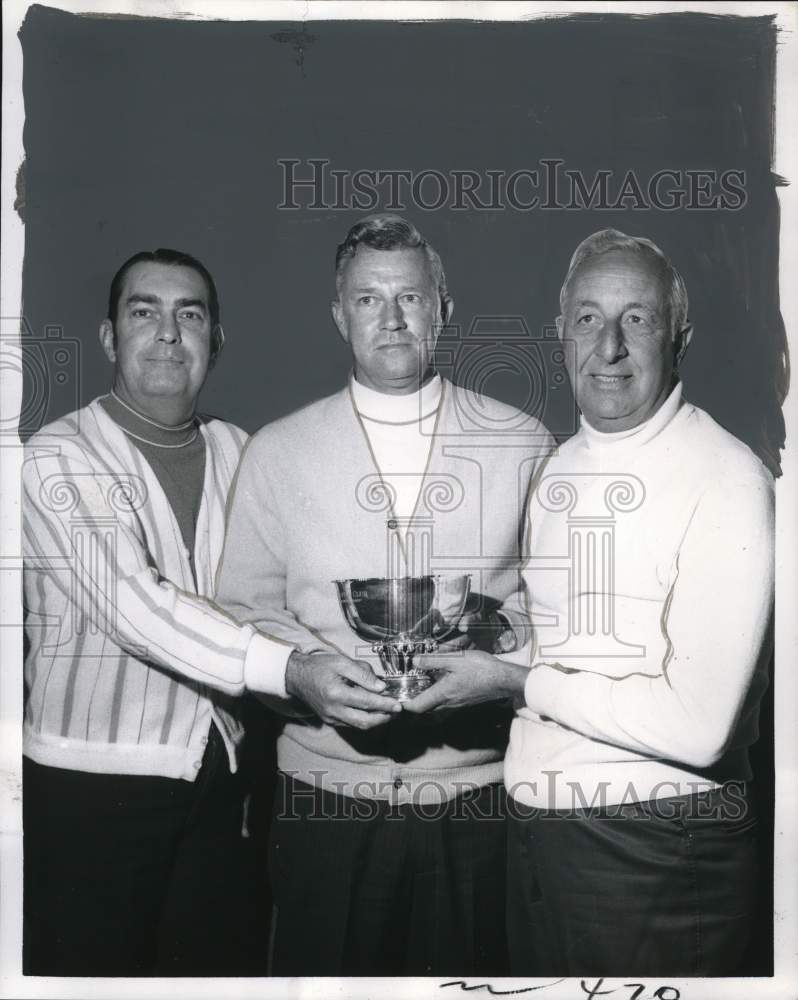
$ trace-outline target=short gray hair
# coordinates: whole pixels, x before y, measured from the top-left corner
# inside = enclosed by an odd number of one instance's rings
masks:
[[[682,277],[661,249],[650,240],[642,237],[630,236],[612,228],[596,232],[581,242],[572,256],[567,273],[560,292],[560,309],[564,309],[569,286],[577,269],[589,259],[616,250],[628,250],[657,261],[661,268],[668,286],[668,296],[669,316],[673,332],[681,332],[688,324],[688,298],[686,288]]]
[[[430,264],[442,304],[448,297],[446,279],[441,259],[437,252],[412,223],[397,215],[384,213],[367,216],[352,226],[343,242],[337,248],[335,262],[336,272],[335,276],[336,292],[340,294],[344,268],[348,260],[354,257],[360,245],[379,250],[412,249],[419,248],[423,250]]]

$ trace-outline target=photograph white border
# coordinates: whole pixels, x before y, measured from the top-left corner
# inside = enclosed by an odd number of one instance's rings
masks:
[[[285,998],[443,998],[462,992],[457,986],[441,992],[441,979],[60,979],[21,976],[22,821],[21,816],[22,608],[19,479],[22,456],[21,446],[6,434],[0,444],[0,751],[0,997],[206,998],[232,997]],[[798,98],[798,3],[728,3],[328,2],[289,0],[122,0],[115,2],[57,0],[46,4],[71,13],[125,15],[168,19],[294,21],[342,20],[427,21],[450,20],[523,21],[582,13],[658,14],[687,11],[736,16],[775,15],[778,29],[775,146],[772,171],[792,183],[777,188],[780,211],[780,304],[792,357],[798,357],[798,192],[798,131],[794,112]],[[798,996],[798,693],[798,387],[793,387],[783,407],[787,430],[782,476],[776,483],[777,511],[775,900],[774,904],[775,974],[771,979],[669,980],[685,1000],[787,1000]],[[2,222],[0,304],[4,354],[0,368],[0,422],[9,427],[19,415],[22,397],[21,370],[12,345],[22,311],[22,273],[25,228],[15,208],[17,172],[24,160],[23,135],[22,53],[18,31],[31,4],[22,0],[3,0],[2,165]],[[490,983],[496,993],[575,1000],[586,995],[576,979],[545,987],[546,981],[500,979]],[[605,979],[604,990],[623,984],[623,979]],[[630,992],[620,989],[611,996],[620,1000]],[[480,979],[464,980],[469,988],[478,986]],[[488,989],[473,989],[476,996],[488,995]]]

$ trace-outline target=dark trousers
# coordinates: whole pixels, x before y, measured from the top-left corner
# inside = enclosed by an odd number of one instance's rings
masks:
[[[504,790],[494,784],[446,803],[422,807],[348,798],[317,789],[280,774],[273,813],[270,852],[270,873],[275,907],[272,920],[273,976],[443,975],[458,974],[499,976],[507,973],[504,890],[506,834],[503,804]]]
[[[540,813],[523,818],[523,806],[512,802],[508,831],[508,932],[512,975],[544,975],[731,976],[745,973],[746,956],[756,919],[757,879],[756,819],[752,797],[739,785],[699,794],[613,808]]]
[[[23,771],[24,859],[24,970],[26,974],[72,976],[236,976],[264,974],[268,935],[263,876],[256,868],[249,841],[242,837],[242,792],[239,775],[230,775],[226,751],[214,726],[196,782],[157,777],[95,774],[41,766],[25,758]]]

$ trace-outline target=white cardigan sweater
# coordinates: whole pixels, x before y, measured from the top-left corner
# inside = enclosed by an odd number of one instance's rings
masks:
[[[28,441],[23,472],[23,548],[25,560],[26,629],[30,644],[25,666],[27,697],[24,728],[24,753],[42,765],[93,772],[154,775],[193,780],[199,770],[212,718],[225,739],[232,769],[242,732],[233,698],[247,688],[284,696],[285,663],[292,647],[257,634],[250,625],[240,626],[211,602],[224,534],[227,497],[246,436],[238,427],[213,419],[200,426],[206,445],[205,474],[194,548],[196,589],[178,523],[155,474],[135,445],[95,400],[87,407],[50,424]]]

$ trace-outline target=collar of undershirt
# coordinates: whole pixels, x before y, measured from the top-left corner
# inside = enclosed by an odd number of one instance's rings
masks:
[[[353,400],[357,411],[361,418],[368,421],[395,424],[414,424],[434,416],[439,406],[442,392],[442,384],[440,375],[436,374],[417,391],[406,395],[393,395],[376,391],[363,385],[351,375],[350,386]]]
[[[644,445],[660,434],[676,415],[682,404],[682,384],[678,381],[676,385],[657,411],[646,421],[628,430],[613,432],[602,432],[592,427],[582,414],[581,421],[581,432],[589,448],[634,448]]]
[[[125,431],[144,443],[159,447],[179,447],[187,445],[197,438],[198,428],[196,420],[192,420],[188,426],[184,425],[176,429],[154,424],[135,413],[132,409],[124,406],[110,393],[99,400],[101,406],[112,420]]]

